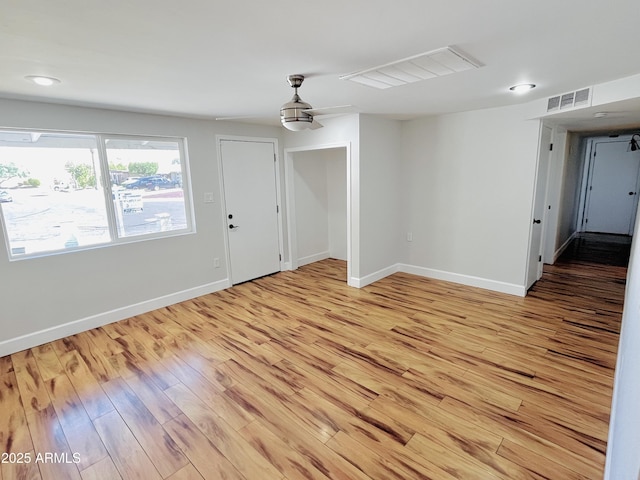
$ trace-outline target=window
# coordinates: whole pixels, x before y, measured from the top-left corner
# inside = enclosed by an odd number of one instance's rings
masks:
[[[191,231],[191,218],[189,202],[185,201],[186,158],[183,139],[170,138],[43,132],[6,131],[0,131],[0,204],[5,235],[11,258],[20,258],[146,238],[152,238]]]

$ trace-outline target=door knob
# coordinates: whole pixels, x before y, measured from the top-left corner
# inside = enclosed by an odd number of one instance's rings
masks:
[[[229,225],[229,229],[235,229],[239,228],[239,226],[231,224]]]
[[[540,224],[541,222],[541,220],[539,219],[534,219],[533,222],[535,224]]]
[[[636,194],[636,192],[630,192],[627,194],[631,196]]]

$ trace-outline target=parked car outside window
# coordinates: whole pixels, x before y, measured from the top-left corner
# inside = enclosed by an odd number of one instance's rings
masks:
[[[13,200],[11,196],[8,192],[4,190],[0,190],[0,203],[5,203],[12,202]]]

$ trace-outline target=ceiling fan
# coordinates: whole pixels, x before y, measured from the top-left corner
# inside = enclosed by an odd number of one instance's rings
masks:
[[[294,74],[287,77],[288,82],[295,92],[291,100],[280,107],[280,120],[282,125],[289,130],[294,131],[299,131],[307,129],[317,129],[323,126],[313,117],[321,115],[328,115],[354,112],[353,105],[332,106],[314,109],[311,105],[300,98],[298,91],[304,80],[305,76],[301,74]],[[215,120],[232,120],[237,119],[256,118],[254,117],[220,117]]]

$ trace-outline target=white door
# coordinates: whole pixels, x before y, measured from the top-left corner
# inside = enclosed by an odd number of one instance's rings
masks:
[[[585,230],[591,232],[608,233],[630,235],[633,231],[635,215],[637,205],[638,177],[640,162],[640,151],[632,152],[627,152],[628,141],[596,142],[592,164],[592,170],[588,190],[588,203],[585,224]]]
[[[538,164],[535,188],[532,221],[530,233],[530,241],[529,258],[527,272],[526,288],[529,289],[535,282],[541,278],[543,270],[542,253],[543,224],[546,207],[546,197],[551,149],[551,142],[552,128],[544,126],[541,133]]]
[[[280,256],[276,178],[275,144],[270,142],[221,140],[221,152],[230,262],[232,284],[236,284],[280,271]]]

